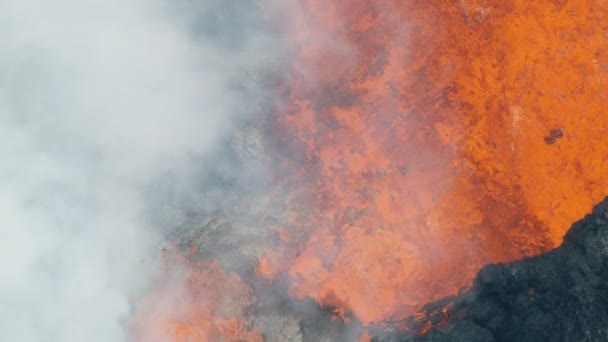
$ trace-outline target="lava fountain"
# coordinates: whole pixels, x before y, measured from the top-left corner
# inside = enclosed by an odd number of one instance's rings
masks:
[[[484,264],[510,261],[548,251],[558,245],[570,224],[586,213],[608,193],[608,147],[603,143],[608,127],[604,106],[608,73],[608,3],[601,1],[445,0],[417,1],[392,1],[346,0],[342,1],[292,0],[295,9],[288,19],[273,18],[289,45],[292,69],[278,91],[282,98],[274,110],[270,141],[275,141],[277,186],[287,192],[286,207],[296,213],[275,232],[277,243],[261,257],[254,276],[270,280],[287,279],[289,295],[296,299],[313,298],[322,306],[334,308],[343,318],[354,317],[366,324],[399,320],[416,313],[424,304],[466,289]],[[240,283],[213,266],[215,276]],[[199,315],[210,317],[211,311]]]
[[[265,275],[286,272],[291,280],[291,294],[300,298],[311,296],[324,305],[336,306],[368,323],[402,318],[413,313],[423,304],[465,288],[483,264],[514,260],[546,251],[556,246],[572,221],[580,217],[608,192],[607,167],[608,149],[602,142],[608,128],[604,104],[606,98],[608,31],[603,19],[608,13],[608,5],[601,1],[353,1],[309,1],[301,1],[303,10],[288,33],[295,59],[288,90],[290,104],[277,111],[278,126],[290,135],[306,162],[293,177],[293,193],[309,192],[310,214],[285,231],[298,236],[279,256],[269,253],[260,268]],[[320,30],[327,39],[314,39]]]

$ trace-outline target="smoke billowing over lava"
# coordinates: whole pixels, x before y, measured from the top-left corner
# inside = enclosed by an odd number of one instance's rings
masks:
[[[426,332],[435,321],[414,326],[401,323],[424,315],[425,304],[466,291],[484,264],[508,262],[544,253],[558,246],[569,226],[608,194],[608,148],[603,142],[608,126],[604,105],[608,78],[608,5],[605,1],[441,0],[346,0],[342,1],[284,0],[217,1],[213,0],[76,2],[65,0],[53,6],[30,0],[0,4],[2,36],[7,42],[0,64],[0,110],[6,162],[0,169],[6,234],[17,243],[7,243],[10,283],[0,287],[0,295],[9,305],[0,310],[0,318],[19,312],[17,323],[5,326],[13,340],[37,340],[38,335],[71,342],[98,331],[99,340],[176,341],[272,341],[365,340],[382,326]],[[97,308],[82,316],[82,306]]]

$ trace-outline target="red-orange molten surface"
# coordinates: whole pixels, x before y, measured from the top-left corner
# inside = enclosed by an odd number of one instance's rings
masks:
[[[335,305],[367,322],[401,318],[414,312],[423,304],[467,286],[482,264],[512,260],[545,251],[559,244],[566,228],[608,193],[608,105],[608,1],[554,0],[291,0],[300,4],[286,31],[295,61],[289,89],[290,103],[278,110],[278,127],[302,155],[306,165],[290,178],[293,205],[308,207],[283,238],[285,246],[269,254],[261,263],[259,272],[268,277],[283,271],[291,277],[291,295],[315,297],[321,304]]]

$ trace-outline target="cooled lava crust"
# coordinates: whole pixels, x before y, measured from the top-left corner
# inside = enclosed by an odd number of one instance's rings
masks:
[[[425,306],[426,316],[424,321],[436,324],[424,336],[400,332],[388,336],[372,338],[376,342],[413,341],[419,342],[454,341],[480,342],[505,341],[608,341],[608,197],[593,208],[593,212],[574,224],[565,236],[561,246],[541,255],[506,264],[493,264],[485,266],[477,275],[471,290],[458,296],[445,299]],[[408,324],[415,324],[413,318]],[[447,305],[448,310],[440,310]]]

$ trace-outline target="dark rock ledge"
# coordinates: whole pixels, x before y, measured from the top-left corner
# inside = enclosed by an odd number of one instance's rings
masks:
[[[476,277],[470,291],[425,306],[423,322],[434,326],[424,335],[396,331],[392,332],[378,331],[372,341],[381,342],[410,341],[417,342],[461,341],[465,342],[540,341],[608,341],[608,197],[593,208],[593,212],[574,224],[565,236],[561,246],[544,254],[505,264],[491,264],[482,268]],[[403,323],[414,327],[417,323],[412,319]]]

